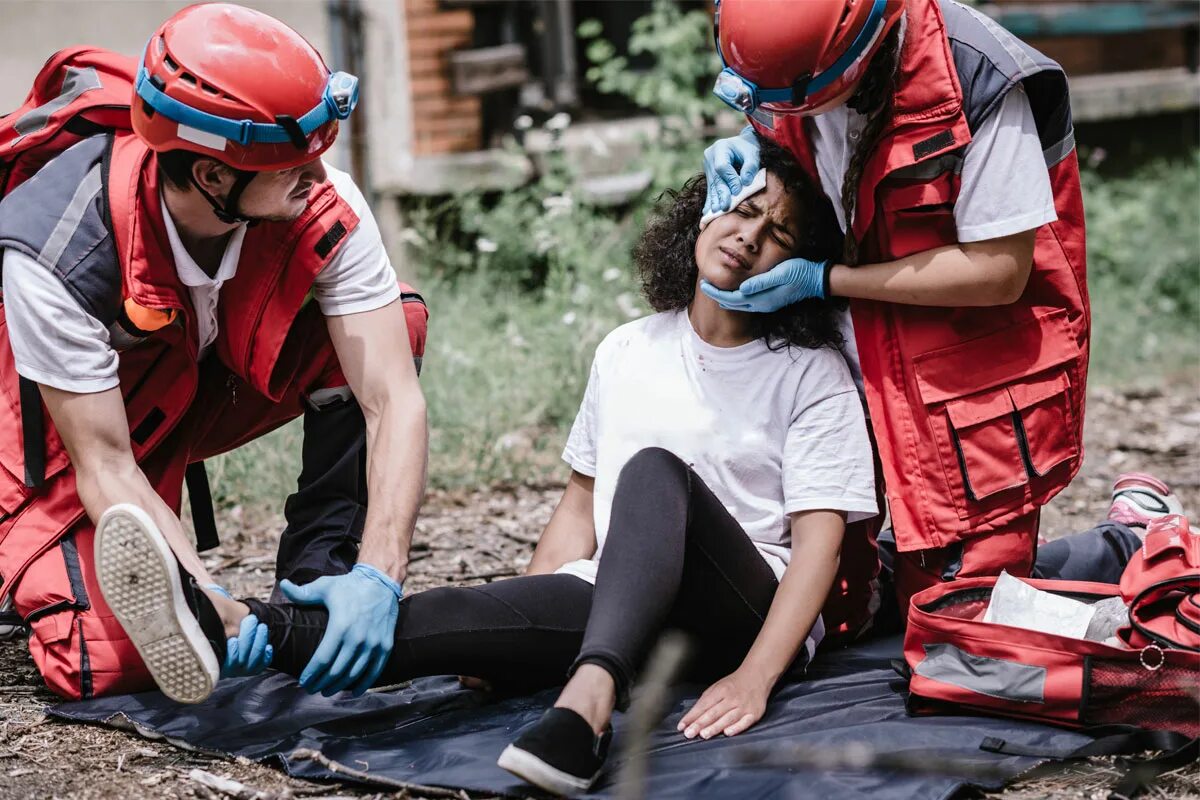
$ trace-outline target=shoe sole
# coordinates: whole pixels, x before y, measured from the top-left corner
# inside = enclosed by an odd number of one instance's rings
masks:
[[[527,782],[538,787],[561,796],[571,796],[588,791],[596,780],[596,775],[589,779],[580,778],[553,767],[537,756],[510,743],[502,753],[497,762],[498,766],[506,770]]]
[[[107,509],[97,525],[94,549],[98,580],[105,600],[114,613],[143,660],[155,682],[165,695],[181,703],[200,703],[211,694],[219,676],[219,666],[213,651],[185,600],[175,557],[155,524],[144,510],[129,504],[120,504]]]

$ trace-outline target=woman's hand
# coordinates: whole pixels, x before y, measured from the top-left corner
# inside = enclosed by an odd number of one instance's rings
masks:
[[[771,686],[763,677],[745,669],[740,669],[711,685],[684,716],[676,728],[690,739],[698,735],[705,740],[720,733],[730,736],[743,732],[760,719],[765,710]]]

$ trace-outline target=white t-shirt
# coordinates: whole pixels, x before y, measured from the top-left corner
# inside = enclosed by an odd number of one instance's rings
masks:
[[[58,278],[23,253],[5,248],[2,260],[6,323],[18,373],[25,378],[63,390],[82,393],[105,391],[118,385],[119,356],[109,343],[109,334],[102,324],[82,308]],[[337,254],[323,268],[314,282],[314,296],[325,316],[335,316],[374,310],[394,301],[400,293],[395,274],[382,243],[379,230],[364,196],[348,174],[325,164],[329,180],[359,218],[359,225],[347,236]],[[197,315],[199,353],[202,358],[217,337],[217,307],[221,286],[237,273],[246,227],[240,225],[231,235],[216,274],[209,278],[185,249],[164,203],[163,212],[167,235],[180,281],[187,287]]]
[[[782,576],[791,555],[790,513],[827,508],[846,512],[849,522],[877,513],[872,456],[861,403],[842,357],[834,350],[789,348],[771,351],[761,339],[733,348],[714,347],[696,335],[685,310],[652,315],[616,328],[597,348],[585,394],[562,456],[575,471],[594,477],[594,518],[597,547],[594,558],[567,563],[558,570],[594,583],[597,564],[605,543],[617,479],[627,460],[644,448],[661,446],[687,462],[738,522],[778,579]],[[824,630],[819,623],[812,632],[814,648]]]
[[[998,238],[1033,229],[1057,219],[1052,190],[1040,140],[1027,95],[1018,85],[1006,94],[999,107],[984,119],[964,151],[959,194],[953,212],[959,241],[964,243]],[[847,228],[841,198],[844,176],[866,122],[866,117],[844,105],[811,118],[809,134],[822,188],[831,201],[843,231]],[[841,315],[839,321],[846,342],[844,352],[857,384],[862,387],[861,371],[849,311]]]

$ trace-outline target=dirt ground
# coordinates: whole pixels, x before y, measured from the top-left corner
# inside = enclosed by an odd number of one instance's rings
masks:
[[[23,639],[0,643],[0,798],[267,798],[368,797],[420,798],[437,796],[469,798],[467,794],[441,791],[381,793],[338,783],[313,783],[290,778],[278,770],[250,762],[188,752],[125,732],[46,719],[42,709],[56,699],[42,687]],[[1200,394],[1194,382],[1138,391],[1094,390],[1088,408],[1085,464],[1078,478],[1046,511],[1043,528],[1050,538],[1090,527],[1105,514],[1112,477],[1121,471],[1147,470],[1169,481],[1190,511],[1200,510]],[[559,487],[516,487],[476,492],[434,493],[427,501],[414,546],[410,591],[447,584],[487,581],[520,572],[558,496]],[[232,592],[264,595],[270,585],[279,518],[235,510],[220,521],[226,539],[218,554],[207,559],[211,569]],[[1105,763],[1097,762],[1062,774],[1025,781],[996,796],[1009,800],[1030,800],[1049,796],[1087,800],[1104,797],[1116,773]],[[1200,767],[1194,765],[1167,778],[1147,796],[1200,799]],[[217,788],[213,776],[231,779],[242,785]]]

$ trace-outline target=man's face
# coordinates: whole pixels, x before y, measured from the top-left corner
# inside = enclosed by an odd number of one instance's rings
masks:
[[[723,290],[734,290],[746,279],[765,272],[795,254],[797,245],[796,204],[773,174],[768,173],[765,188],[737,205],[732,211],[711,221],[698,236],[695,249],[695,258],[700,278]]]
[[[251,218],[284,222],[293,220],[302,214],[307,204],[307,199],[314,185],[325,182],[327,175],[321,159],[317,158],[305,164],[283,170],[257,173],[248,185],[238,200],[238,212]]]

